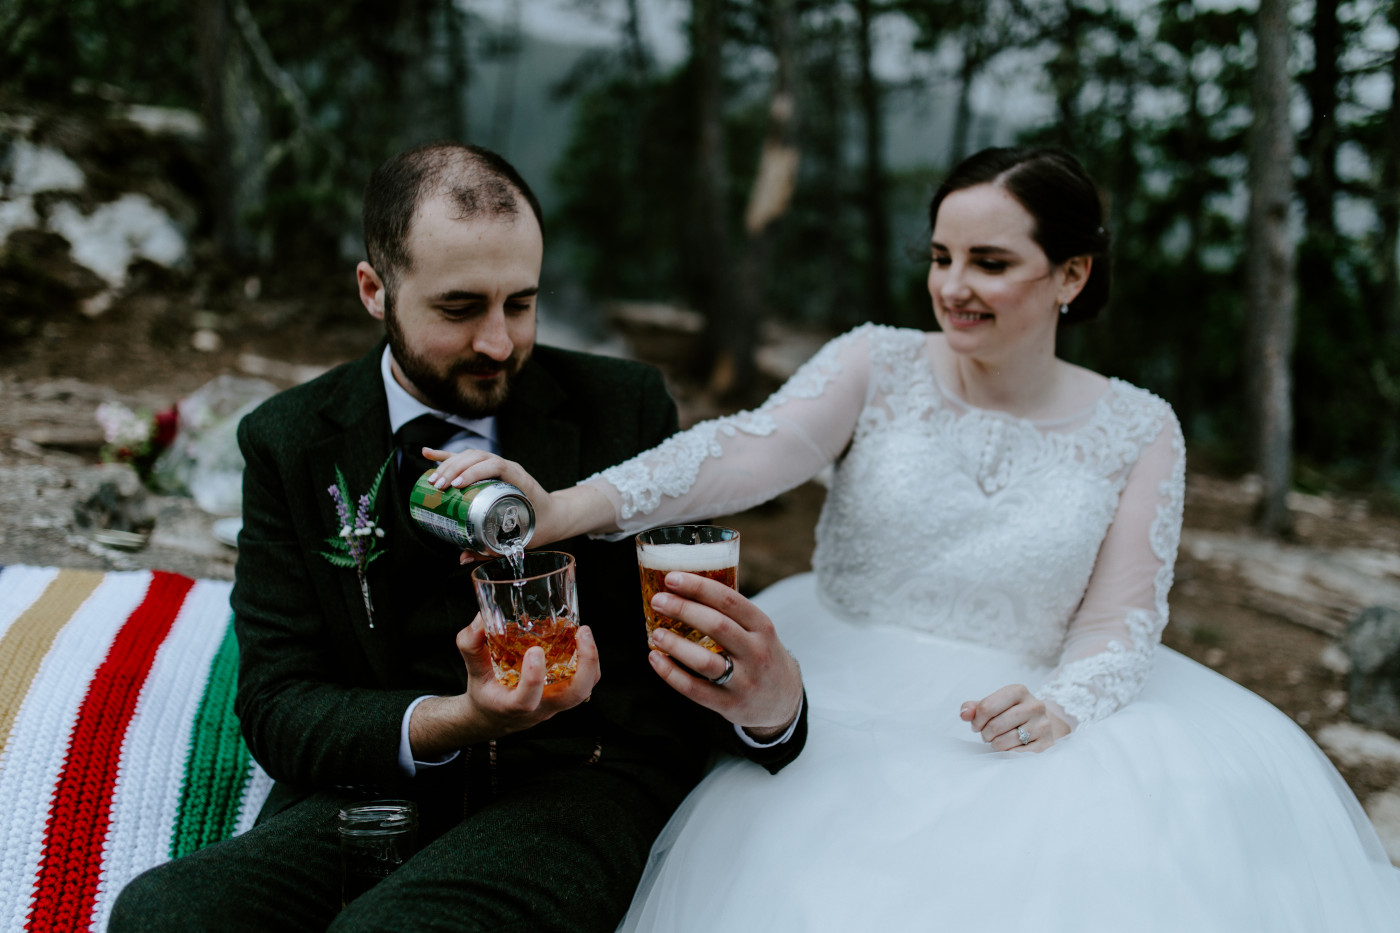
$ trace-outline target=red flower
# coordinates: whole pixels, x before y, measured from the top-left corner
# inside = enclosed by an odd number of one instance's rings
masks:
[[[179,419],[177,406],[173,406],[156,414],[154,418],[154,428],[151,446],[153,452],[161,451],[168,447],[173,440],[177,432]]]

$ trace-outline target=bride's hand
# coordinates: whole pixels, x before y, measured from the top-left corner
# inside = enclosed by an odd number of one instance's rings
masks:
[[[535,530],[530,542],[531,547],[553,543],[571,535],[568,529],[567,511],[559,501],[559,493],[549,493],[519,464],[479,449],[469,449],[456,453],[424,448],[423,455],[439,464],[429,479],[437,489],[460,488],[482,480],[501,479],[519,488],[535,509]],[[495,556],[463,552],[463,563]]]
[[[961,707],[960,718],[970,723],[973,731],[981,733],[983,740],[1000,751],[1043,751],[1070,732],[1070,726],[1030,692],[1024,685],[1015,684],[1001,688],[981,700],[965,702]]]

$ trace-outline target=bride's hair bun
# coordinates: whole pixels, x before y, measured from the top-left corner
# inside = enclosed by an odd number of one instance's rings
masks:
[[[1067,151],[1055,147],[1040,148],[989,148],[970,156],[955,167],[934,194],[929,207],[930,229],[935,225],[940,204],[950,193],[984,184],[994,184],[1011,193],[1036,222],[1032,237],[1055,266],[1077,256],[1091,256],[1093,263],[1089,279],[1060,320],[1065,325],[1093,319],[1109,299],[1111,275],[1110,238],[1103,224],[1103,209],[1097,189],[1079,161]]]

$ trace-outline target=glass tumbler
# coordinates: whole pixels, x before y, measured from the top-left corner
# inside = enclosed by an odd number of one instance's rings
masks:
[[[523,553],[518,567],[507,557],[481,564],[473,570],[472,577],[485,627],[487,645],[496,677],[505,686],[518,684],[523,656],[530,647],[539,646],[545,652],[547,684],[570,680],[577,669],[576,638],[578,622],[578,604],[574,557],[564,552],[535,551]]]

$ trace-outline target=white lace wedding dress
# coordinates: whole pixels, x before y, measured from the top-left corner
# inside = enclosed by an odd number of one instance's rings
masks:
[[[741,510],[795,486],[834,461],[836,473],[818,527],[814,572],[786,580],[758,597],[802,665],[810,705],[810,737],[802,757],[774,777],[737,759],[720,764],[681,807],[660,837],[623,929],[655,931],[1215,931],[1360,931],[1400,929],[1400,881],[1353,795],[1307,735],[1263,699],[1159,645],[1181,523],[1185,447],[1168,404],[1118,380],[1089,409],[1065,420],[1035,423],[967,406],[941,385],[931,364],[932,335],[867,325],[831,342],[761,409],[703,424],[591,480],[614,500],[622,532]],[[959,705],[1016,682],[1060,708],[1075,730],[1043,754],[996,752],[959,720]]]

